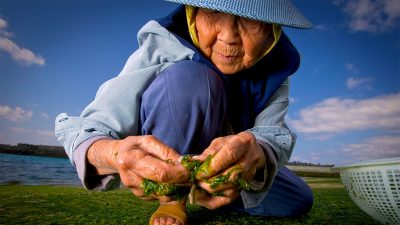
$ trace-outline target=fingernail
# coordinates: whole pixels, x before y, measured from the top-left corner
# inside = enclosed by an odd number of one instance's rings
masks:
[[[197,155],[190,157],[194,160],[200,160],[203,158],[201,156]]]

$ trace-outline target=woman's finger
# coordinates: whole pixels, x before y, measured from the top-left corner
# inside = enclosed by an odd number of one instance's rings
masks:
[[[156,198],[161,202],[169,202],[175,200],[177,199],[172,198],[174,197],[164,196],[153,196]]]
[[[135,172],[135,173],[139,174],[143,177],[160,183],[186,183],[189,178],[189,171],[178,162],[167,162],[154,157],[151,155],[143,155],[140,159],[136,161],[132,168]]]
[[[136,149],[132,148],[131,150],[127,151],[120,151],[117,158],[116,163],[118,170],[120,174],[128,171],[132,171],[137,174],[140,174],[141,177],[149,179],[157,182],[164,183],[184,183],[188,180],[189,176],[189,172],[178,162],[174,161],[165,161],[149,153],[138,148]]]
[[[242,178],[248,181],[249,180],[253,179],[257,171],[256,165],[255,165],[254,161],[253,161],[249,159],[251,157],[243,157],[238,163],[237,165],[242,168],[242,172],[241,174]]]
[[[207,193],[203,191],[196,191],[195,195],[195,199],[194,203],[200,206],[205,207],[209,209],[215,209],[225,205],[227,205],[231,203],[238,197],[239,193],[239,192],[232,190],[226,193],[231,195],[227,196],[214,196]]]
[[[131,192],[136,196],[141,198],[142,199],[146,199],[150,200],[151,199],[155,199],[149,196],[145,196],[143,190],[140,188],[131,188]]]
[[[207,166],[209,168],[199,170],[196,177],[201,180],[207,179],[219,173],[237,162],[247,151],[251,142],[251,137],[243,132],[237,135],[230,136],[224,140],[223,146],[211,159]]]
[[[144,192],[139,189],[131,189],[131,192],[136,196],[140,198],[141,200],[146,201],[152,201],[157,199],[157,198],[153,196],[139,195]]]
[[[238,189],[238,180],[242,173],[242,169],[237,165],[234,165],[227,170],[222,173],[208,179],[209,180],[200,181],[196,184],[209,193],[217,193],[228,189],[232,189],[234,188]]]
[[[155,137],[150,135],[145,135],[147,136],[135,136],[130,139],[129,140],[132,145],[135,145],[143,151],[144,151],[157,158],[164,161],[174,161],[178,162],[180,158],[180,155],[173,149],[163,143]]]
[[[144,181],[142,177],[138,175],[131,171],[128,170],[120,173],[120,178],[124,186],[131,189],[138,188],[140,188],[143,182]]]
[[[218,193],[224,191],[228,189],[236,188],[236,185],[230,182],[222,183],[221,183],[214,187],[209,183],[208,183],[206,181],[202,181],[197,183],[197,185],[203,189],[205,191],[211,194]]]
[[[254,137],[252,141],[250,143],[248,151],[245,154],[237,163],[238,166],[242,168],[242,178],[246,180],[252,180],[256,174],[257,170],[264,170],[265,168],[265,160],[266,162],[265,154],[263,150]]]
[[[211,155],[211,156],[214,155],[223,148],[226,142],[226,140],[230,137],[228,136],[226,137],[220,137],[213,140],[208,148],[205,149],[201,155],[197,155],[192,157],[192,159],[202,161],[202,162],[205,161],[206,158]]]

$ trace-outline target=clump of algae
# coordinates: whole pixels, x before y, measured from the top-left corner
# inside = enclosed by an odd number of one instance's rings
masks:
[[[147,179],[146,178],[142,184],[142,188],[144,191],[144,195],[149,196],[154,194],[160,196],[171,196],[180,199],[186,195],[190,192],[190,188],[187,186],[178,185],[166,183],[160,183]],[[231,183],[237,186],[242,189],[246,190],[250,190],[248,182],[243,179],[240,170],[238,166],[231,169],[227,174],[223,175],[218,175],[209,180],[206,181],[212,189],[215,189],[218,185],[222,184]],[[206,176],[211,172],[210,164],[214,155],[208,155],[204,162],[197,160],[192,159],[191,157],[187,155],[181,158],[181,163],[190,173],[190,178],[189,178],[192,183],[196,183],[196,175],[200,173]],[[230,178],[233,172],[238,172],[238,177],[235,181],[231,181]]]

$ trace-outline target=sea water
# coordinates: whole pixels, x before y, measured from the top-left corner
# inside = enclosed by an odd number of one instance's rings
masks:
[[[34,156],[7,154],[0,153],[0,184],[10,184],[33,185],[64,185],[79,186],[81,183],[75,169],[71,164],[67,158],[57,158]]]

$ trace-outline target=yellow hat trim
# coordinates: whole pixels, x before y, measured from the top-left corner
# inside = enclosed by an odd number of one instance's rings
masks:
[[[199,47],[199,42],[198,40],[196,27],[194,15],[195,11],[195,7],[187,5],[186,6],[186,17],[189,30],[190,35],[194,45],[197,47]]]

